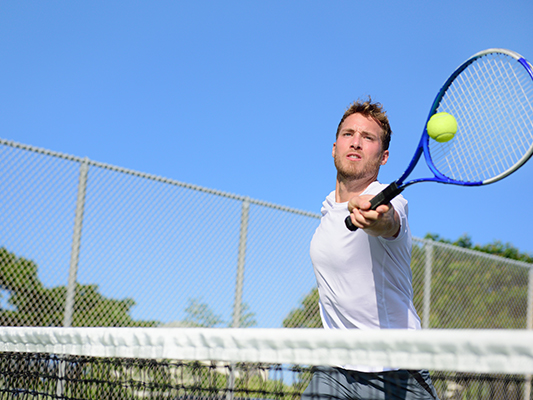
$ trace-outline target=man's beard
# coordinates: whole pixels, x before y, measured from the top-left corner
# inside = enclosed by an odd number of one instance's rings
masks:
[[[381,165],[380,161],[381,157],[371,162],[367,163],[362,167],[356,163],[343,163],[341,157],[335,153],[334,162],[338,174],[344,179],[349,180],[355,180],[364,179],[374,175],[377,176],[379,169]]]

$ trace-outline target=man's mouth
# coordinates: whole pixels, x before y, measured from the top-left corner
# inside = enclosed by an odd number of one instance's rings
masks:
[[[356,161],[356,160],[360,160],[361,159],[361,155],[354,153],[349,153],[347,156],[348,159]]]

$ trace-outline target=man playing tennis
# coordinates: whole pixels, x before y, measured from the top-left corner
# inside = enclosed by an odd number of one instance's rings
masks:
[[[412,240],[407,218],[408,212],[407,201],[399,195],[389,203],[371,211],[369,200],[386,186],[376,181],[380,167],[388,161],[391,130],[387,116],[380,103],[374,103],[370,100],[353,103],[344,114],[339,124],[332,153],[337,171],[336,188],[327,197],[323,204],[321,222],[312,239],[310,252],[317,281],[321,319],[325,329],[421,329],[421,324],[413,304],[412,276],[410,266]],[[362,365],[347,365],[340,368],[317,368],[302,398],[355,399],[437,399],[436,394],[427,371],[390,370],[386,366],[373,368]],[[344,221],[348,214],[358,230],[353,232],[346,228]]]

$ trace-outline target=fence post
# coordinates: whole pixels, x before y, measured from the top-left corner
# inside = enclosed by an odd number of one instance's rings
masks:
[[[533,267],[530,267],[528,276],[529,278],[527,289],[527,312],[526,329],[533,330]]]
[[[235,298],[234,303],[232,327],[236,328],[240,327],[242,315],[242,299],[246,249],[250,202],[248,197],[242,202],[241,209],[241,218],[239,244],[238,255],[238,259],[236,279],[235,290]],[[228,392],[227,390],[226,400],[234,400],[235,373],[235,364],[231,362],[227,386]]]
[[[81,240],[81,236],[85,203],[85,198],[87,182],[88,168],[88,159],[86,156],[81,163],[80,167],[77,198],[74,225],[74,230],[72,244],[70,264],[64,316],[63,326],[68,327],[72,326],[75,295],[76,290],[77,276]]]
[[[533,330],[533,267],[530,267],[528,277],[528,284],[527,311],[526,330]],[[525,374],[524,396],[524,400],[528,400],[531,398],[532,382],[532,374]]]
[[[232,327],[236,328],[240,327],[242,315],[242,302],[243,284],[247,241],[247,237],[249,214],[250,202],[247,197],[242,203],[241,210],[241,219],[239,243],[237,272],[235,290],[235,298],[234,303]]]
[[[424,287],[424,297],[423,320],[423,328],[425,329],[429,328],[431,301],[431,284],[432,272],[433,254],[433,250],[434,246],[432,242],[426,240],[425,245],[425,264]]]

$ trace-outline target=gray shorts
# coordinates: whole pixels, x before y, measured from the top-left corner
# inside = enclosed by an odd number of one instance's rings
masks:
[[[313,369],[313,376],[311,381],[302,396],[302,400],[439,400],[434,388],[428,371],[413,371],[401,370],[372,373],[353,371],[330,367],[318,367]]]

